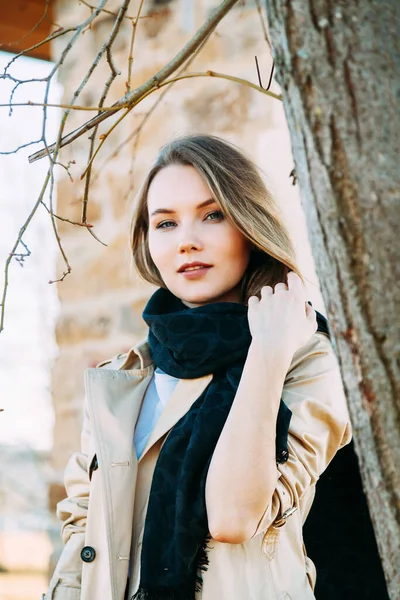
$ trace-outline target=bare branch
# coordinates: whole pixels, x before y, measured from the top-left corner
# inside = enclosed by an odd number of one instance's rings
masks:
[[[64,217],[60,217],[62,216],[53,213],[54,218],[61,221],[70,223],[70,224],[82,227],[88,228],[92,228],[94,226],[93,225],[76,221],[73,221]],[[51,212],[49,208],[46,204],[46,203],[42,201],[43,206],[50,215],[52,213]]]
[[[104,107],[94,106],[90,107],[71,104],[64,104],[44,103],[28,101],[21,103],[6,103],[0,104],[0,108],[3,107],[31,106],[38,107],[62,108],[64,109],[82,111],[94,111],[101,112],[105,111],[112,112],[117,112],[121,110],[121,106],[116,106]],[[36,82],[41,80],[31,80]]]
[[[126,14],[127,9],[130,3],[130,0],[125,0],[122,5],[119,11],[112,31],[107,43],[106,50],[106,54],[107,62],[110,68],[110,75],[106,83],[101,97],[99,103],[99,108],[102,108],[110,89],[111,85],[114,80],[120,73],[114,63],[111,50],[121,23]],[[89,198],[89,190],[91,177],[92,165],[94,154],[94,149],[95,139],[97,135],[98,126],[96,126],[91,136],[88,163],[87,167],[85,171],[86,176],[84,194],[82,204],[82,223],[86,223],[87,217],[87,209]]]
[[[31,252],[25,243],[24,243],[21,238],[20,243],[24,248],[26,252],[22,252],[18,253],[16,252],[12,253],[12,255],[20,265],[22,267],[24,266],[25,258],[29,257],[31,254]]]
[[[73,27],[65,29],[61,28],[58,29],[43,40],[27,48],[15,55],[5,67],[4,74],[8,70],[12,63],[16,61],[19,57],[24,55],[28,55],[34,50],[70,32],[77,31],[80,27]]]
[[[256,0],[256,4],[258,15],[259,13],[260,21],[261,25],[265,41],[266,41],[269,48],[272,53],[272,48],[271,43],[269,39],[269,35],[267,30],[267,26],[263,15],[262,8],[260,4],[260,0]]]
[[[152,12],[151,15],[143,15],[134,17],[128,16],[130,15],[125,15],[124,18],[134,22],[138,19],[143,19],[151,17],[159,13],[155,12]],[[95,10],[96,7],[85,0],[79,0],[80,3],[86,6],[92,10]],[[118,13],[103,8],[101,12],[116,17]]]
[[[49,282],[47,283],[52,284],[62,282],[66,277],[66,276],[70,274],[71,270],[72,270],[70,266],[68,264],[68,267],[66,271],[64,271],[61,277],[55,280],[49,280]]]
[[[260,86],[249,81],[238,77],[209,70],[205,72],[190,73],[168,80],[164,82],[158,86],[160,88],[171,83],[185,79],[201,77],[210,77],[219,78],[239,83],[246,86],[258,91],[273,98],[277,100],[282,100],[282,96],[261,87]]]
[[[4,322],[6,299],[9,280],[9,269],[11,261],[14,256],[26,230],[42,201],[43,197],[48,185],[50,178],[50,169],[47,174],[40,193],[30,213],[21,228],[15,243],[5,263],[4,274],[4,283],[2,299],[0,305],[0,334],[4,327]]]
[[[141,11],[143,6],[144,0],[141,0],[138,11],[136,19],[132,21],[132,28],[133,26],[132,32],[130,46],[128,61],[128,73],[126,85],[126,93],[130,92],[131,88],[131,78],[133,62],[133,50],[136,34],[138,20],[140,17]]]
[[[236,4],[238,0],[224,0],[219,7],[214,10],[209,17],[192,38],[176,56],[150,79],[142,85],[132,91],[127,93],[118,101],[113,106],[121,108],[127,105],[132,107],[136,104],[152,90],[157,89],[160,85],[165,80],[180,67],[199,46],[210,34],[229,10]],[[60,140],[59,148],[63,147],[72,142],[107,118],[110,114],[102,112],[79,128],[64,137]],[[46,150],[41,150],[29,157],[29,162],[33,162],[42,158],[47,154]],[[53,152],[56,147],[56,143],[49,147],[49,151]]]
[[[25,144],[21,145],[15,149],[10,151],[2,151],[1,150],[0,155],[6,155],[15,154],[22,149],[29,146],[37,144],[42,142],[42,138],[38,140],[29,142]]]

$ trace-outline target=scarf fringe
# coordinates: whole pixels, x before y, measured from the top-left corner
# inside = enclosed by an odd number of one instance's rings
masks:
[[[162,588],[148,589],[140,587],[136,593],[129,600],[196,600],[193,593],[184,592],[169,588],[163,587]]]
[[[207,571],[209,563],[208,551],[212,548],[208,545],[211,539],[211,535],[209,533],[204,540],[202,546],[199,548],[196,559],[196,575],[194,592],[193,594],[176,590],[166,587],[153,589],[153,590],[140,587],[136,593],[129,600],[195,600],[195,593],[201,592],[203,580],[202,579],[202,573]]]
[[[130,600],[193,600],[187,597],[187,599],[182,598],[178,598],[173,590],[147,590],[140,588],[139,589]]]
[[[201,591],[202,587],[202,573],[208,570],[209,561],[208,552],[211,548],[208,545],[211,539],[211,535],[209,533],[203,541],[202,546],[199,548],[196,559],[196,568],[197,566],[196,579],[195,592],[197,593]]]

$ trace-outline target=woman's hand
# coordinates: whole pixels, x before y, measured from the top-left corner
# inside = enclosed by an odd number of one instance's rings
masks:
[[[286,356],[290,361],[294,353],[310,339],[317,329],[317,322],[315,310],[307,303],[305,289],[299,276],[294,272],[288,272],[288,285],[281,283],[276,284],[274,289],[270,286],[262,287],[260,300],[255,296],[250,297],[248,303],[248,319],[253,341],[262,351],[271,352],[271,349]]]

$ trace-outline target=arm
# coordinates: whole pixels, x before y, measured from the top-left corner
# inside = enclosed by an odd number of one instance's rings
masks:
[[[285,376],[289,366],[283,356],[274,356],[271,352],[265,361],[256,345],[251,343],[236,396],[212,457],[206,483],[206,502],[210,533],[216,539],[223,542],[239,543],[251,537],[274,491],[278,477],[275,458],[275,438],[276,422]]]
[[[276,377],[263,399],[267,405],[273,401],[278,405],[281,397],[292,413],[288,439],[289,457],[287,463],[275,465],[275,431],[261,419],[263,411],[251,415],[249,406],[258,408],[255,397],[256,383],[250,376],[242,378],[248,384],[239,389],[234,401],[239,407],[230,413],[231,419],[226,422],[211,463],[206,488],[206,498],[211,534],[220,541],[232,543],[241,543],[266,529],[289,508],[301,506],[301,499],[316,481],[340,448],[351,441],[351,431],[345,397],[337,361],[329,338],[321,333],[315,333],[311,340],[294,354],[282,390],[271,398],[278,385]],[[253,374],[256,379],[263,381],[277,373],[270,368]],[[278,410],[275,405],[275,419]],[[247,410],[249,416],[243,418]]]
[[[261,299],[249,298],[249,323],[253,339],[232,408],[212,457],[206,484],[206,506],[211,535],[220,541],[240,544],[270,525],[288,509],[299,505],[299,501],[316,481],[340,447],[350,441],[350,428],[345,398],[337,362],[329,339],[323,333],[316,333],[317,325],[314,310],[306,303],[301,281],[295,273],[288,273],[288,284],[275,285],[275,294],[269,285],[262,289]],[[289,460],[283,465],[275,465],[275,436],[276,420],[280,397],[292,411],[289,435]]]

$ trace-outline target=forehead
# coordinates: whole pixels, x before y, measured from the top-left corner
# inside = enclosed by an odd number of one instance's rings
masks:
[[[213,196],[208,186],[195,168],[191,166],[177,165],[169,165],[157,173],[150,185],[148,192],[148,207],[150,212],[155,209],[160,207],[169,208],[177,208],[183,206],[195,205]]]

